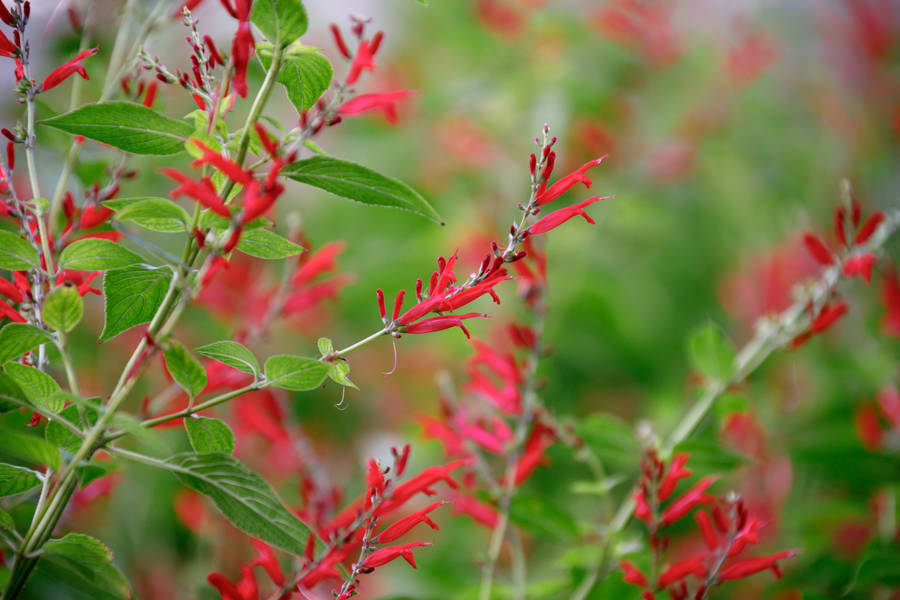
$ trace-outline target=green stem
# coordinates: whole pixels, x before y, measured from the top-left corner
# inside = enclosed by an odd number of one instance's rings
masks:
[[[334,356],[342,356],[359,348],[380,337],[388,332],[388,328],[384,328],[359,341],[333,353]]]

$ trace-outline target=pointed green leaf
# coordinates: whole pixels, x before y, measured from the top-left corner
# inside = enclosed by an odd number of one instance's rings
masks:
[[[175,340],[171,340],[163,351],[166,365],[175,382],[191,396],[196,396],[207,386],[207,376],[204,368],[188,351],[184,346]]]
[[[83,300],[81,295],[74,285],[69,284],[60,286],[53,290],[45,300],[42,309],[42,317],[45,324],[54,330],[66,333],[72,330],[80,321],[83,315]]]
[[[126,102],[110,102],[101,104],[89,104],[67,113],[43,120],[41,124],[50,126],[72,134],[81,136],[136,154],[166,155],[180,153],[184,148],[184,141],[193,133],[193,128],[185,122],[173,120],[143,105]]]
[[[48,423],[45,429],[45,438],[47,442],[60,449],[66,451],[70,454],[74,454],[79,448],[83,438],[68,428],[51,419]],[[73,404],[64,408],[59,414],[70,422],[77,425],[80,424],[80,415],[78,406]],[[98,415],[97,410],[90,408],[82,408],[85,412],[88,423],[92,425],[96,423]]]
[[[265,365],[265,374],[268,385],[295,391],[305,391],[313,389],[321,385],[328,373],[328,364],[311,358],[288,355],[277,355],[267,358]]]
[[[341,385],[358,389],[358,388],[348,377],[350,370],[349,364],[340,360],[339,360],[329,363],[328,377]]]
[[[285,47],[291,44],[304,34],[308,25],[307,14],[300,0],[254,0],[250,16],[252,24],[257,26],[270,43]]]
[[[245,254],[264,259],[282,259],[302,253],[304,248],[267,229],[259,228],[243,232],[236,248]]]
[[[24,467],[17,466],[4,463],[0,463],[0,496],[7,496],[21,493],[29,490],[41,485],[41,481],[36,472]]]
[[[1,427],[0,432],[0,454],[28,464],[39,465],[48,465],[54,470],[58,470],[61,463],[60,453],[57,449],[42,438],[7,427]]]
[[[40,263],[40,259],[36,250],[29,242],[14,234],[0,229],[0,268],[11,270],[23,270],[38,267]]]
[[[161,232],[185,232],[191,220],[187,212],[179,205],[165,198],[146,198],[128,204],[116,212],[115,219],[122,221],[129,221],[148,229]]]
[[[42,344],[51,343],[53,338],[50,333],[33,325],[22,323],[9,323],[0,330],[0,365],[18,358]]]
[[[709,323],[689,337],[688,346],[689,355],[695,369],[707,376],[722,382],[728,381],[733,375],[734,371],[735,352],[731,344],[722,331],[714,323]]]
[[[46,411],[57,413],[63,409],[63,405],[52,395],[61,389],[59,384],[50,376],[36,368],[18,363],[11,363],[4,365],[5,371],[24,393],[29,401],[35,406]]]
[[[320,337],[317,341],[317,347],[322,356],[328,356],[334,352],[333,342],[330,338]]]
[[[44,544],[39,569],[44,571],[59,582],[77,589],[80,593],[99,600],[123,600],[131,598],[131,591],[128,582],[112,561],[112,553],[103,543],[87,535],[75,533],[70,533],[63,537],[50,540]]]
[[[443,224],[441,217],[419,193],[400,181],[387,177],[360,165],[330,157],[316,156],[293,163],[282,171],[284,175],[294,180],[322,189],[338,196],[369,205],[403,209],[419,215],[438,223]]]
[[[105,322],[99,341],[105,341],[137,325],[148,322],[153,318],[160,306],[169,288],[173,272],[167,267],[152,267],[143,265],[108,271],[104,276]]]
[[[223,420],[194,415],[183,420],[192,447],[197,453],[218,452],[231,455],[234,450],[235,444],[235,437],[228,425]]]
[[[225,516],[241,530],[270,544],[299,556],[303,554],[307,538],[310,532],[309,528],[285,508],[266,481],[238,460],[224,453],[183,453],[168,459],[167,463],[182,483],[212,499]]]
[[[228,340],[212,343],[195,349],[195,352],[223,363],[238,370],[255,376],[259,374],[259,365],[257,360],[251,351],[240,343]]]
[[[143,262],[143,258],[119,244],[110,240],[97,238],[89,238],[76,241],[65,248],[60,255],[58,265],[60,269],[86,270],[108,270],[120,268]]]
[[[319,49],[305,46],[295,46],[288,50],[284,58],[284,63],[278,76],[277,80],[285,89],[289,99],[299,113],[310,109],[329,87],[333,76],[333,70],[331,64],[325,56],[319,54]],[[261,46],[258,50],[258,54],[264,66],[268,69],[272,61],[271,50]]]

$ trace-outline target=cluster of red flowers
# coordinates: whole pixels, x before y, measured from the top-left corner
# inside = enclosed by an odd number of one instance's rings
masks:
[[[654,558],[650,578],[633,563],[625,560],[620,562],[625,581],[641,588],[644,600],[655,600],[657,594],[666,590],[674,600],[704,599],[711,588],[726,581],[741,579],[771,569],[777,578],[781,576],[778,561],[795,555],[797,551],[789,550],[765,556],[742,558],[741,554],[749,547],[759,543],[758,530],[766,524],[751,516],[741,500],[733,494],[720,499],[706,493],[717,477],[704,477],[679,496],[670,500],[680,481],[691,476],[691,472],[686,466],[690,455],[677,454],[667,463],[659,458],[655,450],[647,450],[641,465],[642,475],[634,495],[634,515],[648,526],[649,542]],[[670,538],[664,536],[664,528],[678,522],[700,506],[710,506],[709,512],[698,510],[694,516],[706,548],[689,557],[678,560],[663,568],[662,555],[669,546]],[[697,580],[696,585],[689,585],[691,575]]]
[[[844,276],[849,277],[858,276],[868,283],[871,279],[873,266],[876,261],[875,254],[863,248],[886,217],[882,212],[876,211],[861,225],[861,208],[858,202],[853,198],[849,211],[849,220],[847,208],[843,205],[837,206],[834,216],[834,234],[840,245],[839,253],[833,253],[818,236],[808,231],[804,236],[804,244],[813,258],[822,266],[830,266],[839,265]],[[816,309],[808,330],[798,335],[791,344],[795,348],[801,346],[812,336],[826,331],[849,310],[849,305],[843,300],[828,302]]]

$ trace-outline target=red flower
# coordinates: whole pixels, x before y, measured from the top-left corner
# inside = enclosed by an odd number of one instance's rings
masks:
[[[647,501],[645,492],[642,488],[634,492],[633,498],[635,505],[634,513],[635,517],[643,521],[648,524],[650,524],[652,520],[652,509]]]
[[[269,546],[259,540],[253,539],[253,543],[258,552],[257,557],[252,560],[250,566],[261,566],[266,572],[274,583],[279,586],[283,586],[285,582],[285,577],[280,564]]]
[[[79,53],[75,58],[52,71],[44,80],[41,85],[42,91],[46,91],[58,85],[73,74],[77,73],[85,79],[90,79],[81,62],[91,56],[96,55],[99,48],[95,47],[91,49],[87,49]]]
[[[246,75],[249,61],[255,50],[255,43],[250,28],[249,17],[251,0],[237,0],[234,17],[238,19],[238,28],[232,43],[232,59],[235,71],[232,81],[235,90],[242,98],[246,97],[248,89],[246,82]]]
[[[810,332],[814,334],[822,333],[832,326],[841,316],[848,312],[850,306],[845,302],[841,301],[836,304],[824,307],[813,321],[810,328]]]
[[[593,182],[583,173],[588,169],[601,163],[608,155],[604,155],[585,164],[573,172],[563,177],[548,188],[539,192],[537,198],[537,204],[542,205],[546,204],[558,198],[578,183],[583,183],[588,190]]]
[[[18,56],[18,50],[14,44],[2,33],[0,33],[0,56],[7,57],[14,57]]]
[[[6,7],[4,3],[0,0],[0,18],[3,22],[12,27],[16,27],[16,22],[13,16]]]
[[[885,218],[882,212],[879,211],[872,214],[859,230],[855,238],[854,243],[858,245],[866,243]]]
[[[396,123],[398,119],[396,105],[401,99],[417,94],[412,90],[398,90],[398,91],[383,93],[372,93],[359,95],[343,103],[338,109],[339,115],[350,116],[372,112],[381,111],[385,118],[391,123]]]
[[[662,514],[661,519],[662,524],[669,525],[679,520],[688,514],[694,507],[704,504],[711,504],[716,500],[712,497],[704,493],[712,484],[716,479],[716,477],[711,476],[702,479],[684,494],[676,500],[671,503]]]
[[[14,322],[23,323],[28,321],[17,311],[4,301],[0,300],[0,318],[7,317]]]
[[[882,295],[883,301],[886,309],[886,313],[883,319],[883,329],[886,335],[890,335],[896,337],[900,337],[900,281],[895,270],[891,269],[885,274]]]
[[[210,178],[204,177],[199,182],[188,177],[173,168],[162,168],[163,173],[181,184],[170,192],[171,198],[177,198],[183,195],[187,195],[215,213],[226,218],[231,218],[231,213],[228,207],[218,195]]]
[[[855,413],[855,418],[857,433],[864,447],[870,451],[875,451],[881,448],[883,441],[884,434],[875,407],[870,404],[866,404],[858,409]]]
[[[375,71],[376,66],[373,59],[383,36],[382,31],[375,34],[372,40],[361,40],[358,45],[356,53],[351,63],[346,80],[346,85],[351,86],[358,80],[363,70]]]
[[[812,256],[822,265],[830,265],[834,263],[834,259],[832,254],[816,235],[810,232],[804,233],[804,243]]]
[[[581,215],[589,224],[595,224],[595,222],[583,209],[587,206],[595,202],[613,197],[611,196],[596,196],[570,206],[557,210],[546,215],[534,223],[527,231],[531,234],[539,234],[544,233],[557,227],[572,218]]]
[[[709,515],[703,511],[698,511],[694,515],[700,529],[705,543],[710,551],[715,550],[718,546],[716,536]]]
[[[623,580],[627,583],[641,587],[645,587],[647,585],[648,581],[645,575],[631,563],[623,560],[619,562],[619,566],[624,572]]]
[[[191,139],[192,144],[200,150],[203,155],[191,163],[191,168],[199,168],[205,164],[209,164],[224,174],[230,179],[236,183],[243,185],[247,185],[252,179],[252,172],[244,171],[240,165],[208,147],[205,143],[197,139]]]
[[[213,573],[208,576],[207,581],[219,591],[223,600],[258,600],[258,589],[256,580],[252,568],[245,564],[241,569],[242,576],[240,581],[235,586],[225,575],[218,573]]]
[[[701,578],[706,576],[706,570],[705,563],[707,558],[707,554],[699,554],[674,564],[661,574],[657,582],[658,587],[665,587],[681,580],[691,574]]]
[[[89,229],[101,224],[107,220],[114,214],[114,211],[102,205],[89,205],[83,211],[79,223],[79,227],[83,229]]]
[[[524,445],[523,452],[516,465],[514,481],[515,485],[521,485],[531,474],[536,468],[542,459],[546,450],[556,440],[556,435],[553,429],[538,423],[534,427]]]
[[[462,323],[462,320],[477,317],[488,317],[488,315],[480,313],[468,313],[461,315],[446,315],[427,318],[422,320],[405,326],[404,332],[412,334],[419,334],[439,331],[455,327],[460,327],[468,339],[470,337],[470,333]]]
[[[450,492],[449,497],[453,503],[452,510],[454,514],[465,514],[478,523],[491,530],[496,527],[498,519],[498,514],[495,507],[470,496],[456,492]]]
[[[780,552],[770,556],[756,557],[736,562],[722,569],[719,573],[718,577],[720,581],[724,581],[740,579],[755,574],[764,570],[771,569],[778,579],[782,576],[776,561],[796,555],[797,551],[791,550]]]
[[[871,253],[864,253],[866,254],[856,255],[851,257],[844,262],[843,273],[846,277],[860,276],[868,283],[871,281],[872,269],[876,259],[875,255]]]
[[[885,386],[878,394],[877,401],[882,413],[891,424],[893,428],[900,430],[900,393],[894,386]]]
[[[381,566],[397,558],[402,558],[414,568],[416,567],[412,549],[417,547],[430,546],[431,543],[418,541],[406,544],[382,548],[369,555],[363,562],[363,567],[369,569]]]
[[[674,490],[679,480],[691,476],[691,471],[683,467],[689,459],[689,454],[679,454],[672,458],[669,469],[660,487],[657,495],[660,501],[665,501],[671,494]]]
[[[438,525],[427,514],[440,506],[448,503],[448,501],[439,501],[433,503],[427,507],[397,521],[382,531],[377,537],[377,543],[387,543],[395,540],[407,532],[419,523],[425,523],[435,530],[439,529]]]

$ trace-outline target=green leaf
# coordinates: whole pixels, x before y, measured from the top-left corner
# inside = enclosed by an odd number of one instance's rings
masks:
[[[211,358],[243,372],[257,376],[260,370],[258,362],[252,352],[240,343],[228,340],[216,342],[194,349],[199,354]]]
[[[192,397],[196,396],[207,386],[207,376],[204,368],[188,351],[184,346],[175,340],[171,340],[163,351],[166,365],[175,382]]]
[[[60,255],[58,267],[62,269],[87,270],[110,270],[124,267],[143,262],[141,257],[121,245],[110,240],[97,238],[89,238],[76,241],[65,248]]]
[[[150,267],[143,264],[131,267],[107,271],[104,277],[105,323],[99,341],[106,341],[134,326],[150,321],[158,310],[169,288],[172,272],[168,267]]]
[[[256,0],[253,4],[250,16],[251,22],[258,27],[269,42],[285,47],[293,43],[306,32],[308,24],[307,14],[300,0]]]
[[[263,259],[282,259],[302,253],[304,248],[267,229],[259,228],[243,232],[237,245],[237,249],[246,254]]]
[[[328,59],[319,53],[319,49],[305,46],[296,46],[288,50],[284,58],[284,64],[276,80],[285,88],[289,99],[299,113],[310,109],[329,87],[333,76],[333,69]],[[272,60],[271,51],[261,47],[258,54],[264,66],[268,69]]]
[[[184,419],[184,425],[192,447],[197,453],[219,452],[230,455],[234,451],[235,443],[235,437],[228,425],[222,420],[195,415]]]
[[[0,268],[11,270],[24,270],[40,266],[40,260],[37,252],[29,242],[8,231],[0,230]]]
[[[673,453],[685,453],[690,455],[688,466],[695,475],[701,476],[724,473],[753,462],[752,458],[732,450],[725,445],[712,442],[696,441],[687,441],[679,444],[673,449]]]
[[[185,232],[191,219],[187,212],[179,205],[165,198],[144,198],[126,205],[116,213],[116,219],[122,221],[129,221],[148,229],[161,232]]]
[[[582,438],[588,450],[592,452],[607,467],[607,471],[622,471],[629,472],[637,468],[641,454],[641,447],[634,434],[631,427],[621,420],[613,416],[601,413],[596,413],[575,422],[577,436]]]
[[[27,468],[4,463],[0,463],[0,496],[8,496],[21,493],[29,490],[41,485],[41,480],[35,472]]]
[[[320,337],[317,341],[317,347],[322,356],[328,356],[334,352],[333,342],[330,338]]]
[[[78,450],[82,442],[82,438],[74,432],[54,420],[50,420],[45,430],[45,438],[47,442],[58,448],[66,451],[70,454],[75,454]],[[73,424],[80,424],[79,406],[73,404],[64,408],[59,414]],[[85,408],[86,418],[91,425],[96,423],[98,414],[96,410],[91,408]],[[79,401],[84,403],[79,397]]]
[[[235,458],[223,453],[183,453],[170,458],[167,463],[182,483],[212,499],[225,516],[241,530],[270,544],[299,556],[303,554],[309,528],[284,507],[266,481]]]
[[[534,495],[518,494],[513,498],[510,508],[510,519],[515,522],[533,531],[567,542],[571,542],[577,539],[578,529],[573,518],[567,513],[540,496]]]
[[[728,381],[733,375],[734,369],[735,352],[731,344],[722,331],[715,324],[709,323],[690,336],[688,343],[688,351],[693,367],[704,375],[722,382]]]
[[[311,358],[288,355],[274,355],[267,359],[265,365],[265,372],[267,383],[276,387],[296,391],[305,391],[313,389],[321,385],[328,373],[328,364]]]
[[[40,566],[54,577],[86,594],[90,597],[100,599],[131,599],[131,591],[128,582],[112,561],[112,553],[103,543],[87,535],[75,533],[70,533],[63,537],[50,540],[44,544]]]
[[[54,330],[66,333],[72,330],[80,321],[83,315],[83,300],[78,290],[74,285],[69,284],[60,286],[53,290],[45,300],[42,309],[42,316],[44,323]]]
[[[21,389],[27,398],[34,406],[46,411],[57,413],[63,409],[63,405],[52,395],[61,389],[59,384],[50,376],[36,368],[18,363],[11,362],[5,365],[4,369],[10,377]]]
[[[438,223],[443,224],[441,217],[420,194],[402,182],[385,176],[360,165],[330,157],[316,156],[292,164],[281,171],[284,175],[292,179],[324,190],[336,195],[368,205],[397,208],[410,211]]]
[[[170,119],[143,105],[125,102],[110,102],[101,104],[89,104],[67,113],[43,120],[41,124],[47,125],[75,135],[79,135],[135,154],[166,155],[180,153],[184,148],[184,140],[193,133],[193,128],[186,123]]]
[[[54,470],[58,470],[61,463],[60,453],[56,448],[41,438],[4,426],[0,431],[0,451],[4,455],[29,464],[50,466]]]
[[[351,387],[355,389],[359,389],[348,377],[350,370],[349,364],[340,360],[339,360],[329,363],[328,377],[337,383],[344,386]]]
[[[52,343],[52,337],[50,333],[33,325],[22,323],[9,323],[0,330],[0,365],[18,358],[42,344]]]

